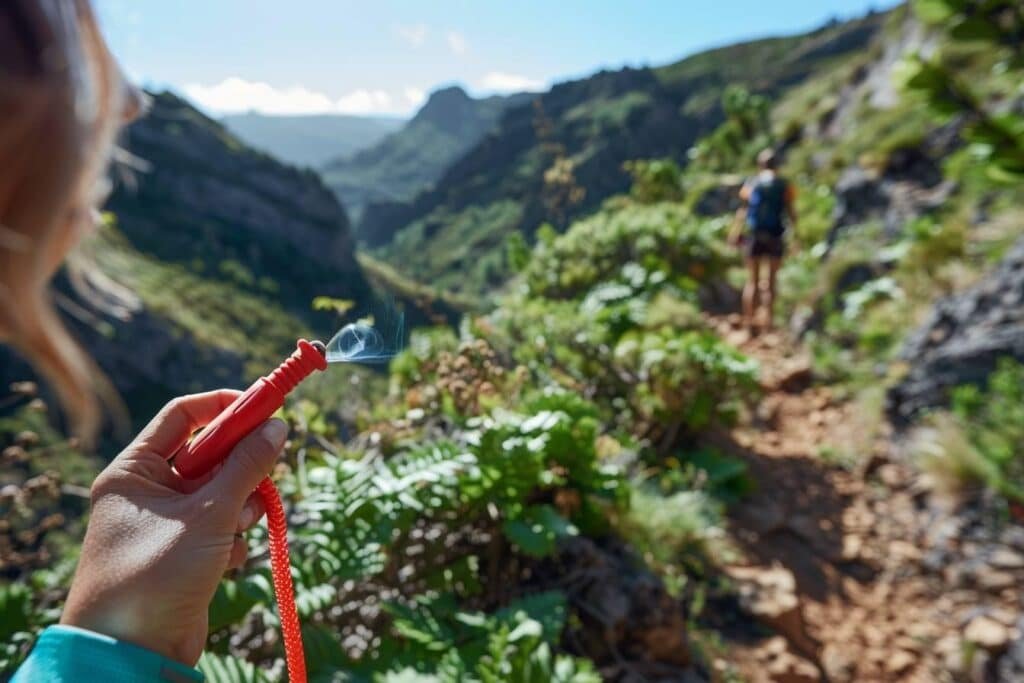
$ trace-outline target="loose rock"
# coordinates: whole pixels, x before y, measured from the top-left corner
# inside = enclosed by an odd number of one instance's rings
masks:
[[[964,638],[968,641],[977,645],[990,652],[1001,652],[1006,647],[1010,637],[1009,629],[997,621],[987,616],[979,616],[972,619],[964,631]]]

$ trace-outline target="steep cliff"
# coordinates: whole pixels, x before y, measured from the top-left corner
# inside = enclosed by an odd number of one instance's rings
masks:
[[[285,165],[244,145],[217,123],[171,93],[155,94],[150,113],[127,130],[124,137],[126,150],[139,161],[134,172],[121,165],[115,172],[118,187],[106,206],[118,216],[120,226],[133,245],[165,261],[187,263],[208,272],[247,270],[255,279],[271,279],[290,302],[298,301],[306,309],[312,295],[358,296],[367,288],[354,256],[354,245],[346,212],[316,174]]]
[[[133,418],[144,419],[173,395],[223,386],[237,386],[289,351],[298,335],[329,335],[338,321],[330,314],[313,312],[310,301],[320,294],[365,302],[371,290],[354,256],[354,244],[344,209],[314,173],[290,167],[251,149],[181,99],[169,93],[154,94],[150,112],[124,132],[123,147],[111,172],[116,187],[105,208],[112,214],[100,230],[83,244],[74,258],[82,272],[58,278],[55,300],[73,331],[131,406]],[[0,361],[0,380],[25,379],[29,369],[6,351]]]

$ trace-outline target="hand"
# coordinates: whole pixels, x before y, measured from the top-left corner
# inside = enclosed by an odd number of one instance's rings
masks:
[[[243,565],[249,548],[240,533],[252,527],[264,513],[261,499],[252,491],[271,470],[283,447],[288,425],[274,418],[240,442],[223,464],[201,479],[185,480],[168,463],[196,429],[208,423],[237,397],[239,392],[224,390],[178,398],[170,402],[117,458],[97,477],[91,489],[92,509],[77,569],[61,622],[128,641],[193,667],[198,660],[208,635],[208,605],[225,570]]]

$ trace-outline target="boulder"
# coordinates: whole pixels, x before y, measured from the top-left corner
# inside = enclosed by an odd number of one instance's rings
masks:
[[[922,326],[909,337],[901,356],[909,366],[909,373],[889,391],[887,398],[887,412],[897,427],[906,427],[921,410],[946,405],[950,388],[964,384],[982,385],[995,368],[999,357],[1010,356],[1024,362],[1024,239],[1020,239],[992,273],[966,292],[940,300]]]
[[[971,620],[964,631],[964,639],[990,652],[1000,652],[1005,649],[1010,639],[1010,630],[997,621],[987,616],[978,616]]]

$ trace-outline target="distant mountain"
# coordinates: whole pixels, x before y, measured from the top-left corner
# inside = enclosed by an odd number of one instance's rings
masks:
[[[758,40],[704,52],[663,67],[600,72],[590,77],[556,85],[552,90],[506,108],[494,129],[445,170],[434,186],[410,201],[371,203],[357,222],[356,232],[363,244],[383,245],[376,254],[411,278],[457,293],[477,295],[504,280],[503,251],[507,235],[516,230],[531,238],[539,225],[548,221],[560,230],[574,217],[593,210],[607,198],[628,188],[629,180],[622,163],[632,159],[669,157],[685,164],[690,146],[724,120],[720,104],[723,87],[735,82],[772,97],[836,61],[862,53],[880,31],[886,14],[875,14],[858,20],[831,25],[804,35]],[[574,201],[556,208],[558,192],[572,193]]]
[[[404,119],[392,117],[370,117],[343,115],[324,115],[274,116],[255,113],[223,116],[220,120],[230,131],[250,146],[263,150],[284,161],[295,165],[317,167],[333,159],[350,155],[372,146],[389,134],[401,128],[405,123]]]
[[[341,157],[325,164],[322,169],[325,182],[334,190],[355,218],[369,202],[407,201],[439,179],[446,168],[481,140],[495,125],[499,117],[507,108],[528,100],[532,96],[524,94],[473,99],[462,88],[455,86],[434,91],[426,103],[406,125],[374,145],[347,158]]]

